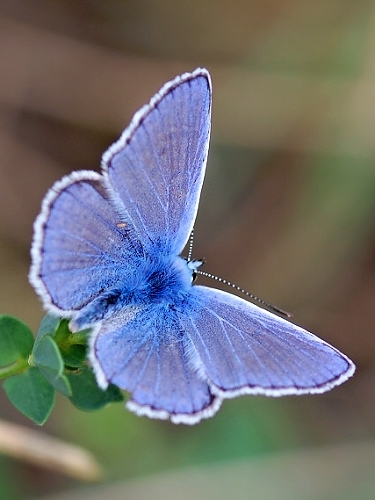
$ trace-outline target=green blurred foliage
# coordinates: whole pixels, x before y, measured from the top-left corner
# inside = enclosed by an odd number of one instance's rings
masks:
[[[138,417],[124,409],[122,405],[111,405],[99,412],[91,414],[89,419],[85,414],[74,411],[61,402],[60,411],[64,413],[64,432],[72,439],[79,437],[79,443],[93,450],[105,468],[106,478],[130,477],[143,475],[175,467],[180,467],[195,464],[203,464],[242,457],[258,455],[296,445],[293,428],[293,417],[288,408],[287,402],[279,399],[270,400],[258,396],[257,398],[242,398],[225,402],[215,418],[203,421],[197,426],[184,426]]]

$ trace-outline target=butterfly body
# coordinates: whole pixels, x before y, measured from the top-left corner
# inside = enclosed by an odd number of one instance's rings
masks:
[[[184,300],[192,285],[193,272],[189,267],[187,261],[178,256],[172,258],[168,255],[162,255],[158,249],[158,244],[155,250],[134,260],[130,272],[126,261],[119,265],[123,270],[118,273],[121,278],[115,286],[105,290],[93,300],[86,305],[76,314],[72,323],[74,331],[88,327],[111,316],[121,310],[141,309],[146,306],[157,308],[159,306],[176,308],[178,303]]]
[[[201,262],[180,257],[190,235],[196,217],[205,171],[210,131],[211,99],[211,82],[207,70],[198,69],[192,73],[186,73],[166,84],[134,117],[130,125],[103,156],[101,175],[90,170],[75,172],[56,183],[47,194],[35,223],[30,280],[42,300],[47,311],[69,319],[72,331],[91,327],[89,357],[99,385],[105,389],[110,382],[132,394],[126,406],[139,415],[170,420],[175,423],[193,424],[213,415],[219,408],[223,399],[248,394],[275,396],[324,392],[345,381],[355,372],[354,364],[344,354],[309,332],[232,294],[192,283]]]

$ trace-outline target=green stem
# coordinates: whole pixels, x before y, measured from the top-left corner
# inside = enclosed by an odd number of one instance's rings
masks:
[[[26,359],[22,358],[4,367],[0,367],[0,380],[7,378],[11,376],[19,374],[23,372],[29,367],[28,363]]]
[[[90,330],[82,330],[69,336],[69,343],[72,345],[87,345],[88,337]]]

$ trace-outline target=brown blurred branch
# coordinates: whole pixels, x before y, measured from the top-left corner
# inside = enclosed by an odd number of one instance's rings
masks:
[[[83,481],[94,481],[99,479],[101,475],[100,467],[93,456],[89,452],[78,446],[73,445],[51,437],[41,432],[0,420],[0,451],[17,459],[23,460],[35,465],[45,468],[54,470]]]

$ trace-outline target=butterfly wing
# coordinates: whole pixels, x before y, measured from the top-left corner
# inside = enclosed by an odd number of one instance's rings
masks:
[[[120,280],[124,272],[121,263],[126,261],[131,267],[132,257],[136,251],[134,242],[130,240],[126,226],[120,223],[120,218],[109,201],[103,182],[103,177],[93,171],[79,171],[67,176],[53,186],[44,199],[41,213],[35,221],[32,251],[32,266],[30,272],[30,280],[42,298],[45,306],[51,312],[68,316],[89,302],[103,291],[113,286]]]
[[[103,156],[103,168],[113,200],[117,208],[123,215],[123,219],[133,226],[138,237],[145,247],[156,241],[160,241],[162,245],[168,252],[178,255],[183,250],[194,224],[205,170],[210,130],[211,98],[211,84],[208,72],[203,69],[198,69],[192,73],[187,73],[166,84],[134,117],[132,122],[119,139]]]
[[[35,223],[30,280],[42,299],[47,310],[63,316],[70,316],[103,292],[126,280],[126,275],[136,270],[135,256],[141,257],[144,249],[157,239],[165,253],[179,253],[185,244],[194,223],[205,170],[210,126],[211,90],[209,74],[204,70],[199,69],[192,73],[187,73],[166,84],[134,118],[119,140],[103,155],[103,176],[91,171],[75,172],[55,184],[44,199],[41,212]]]
[[[242,299],[222,291],[196,285],[193,290],[198,305],[193,307],[190,315],[181,316],[181,326],[191,341],[194,353],[195,365],[202,379],[208,380],[212,392],[223,398],[229,398],[244,394],[263,394],[269,396],[280,396],[289,394],[322,393],[344,382],[354,373],[355,367],[347,357],[331,346],[317,337],[301,328]]]
[[[126,406],[139,415],[146,415],[151,418],[170,419],[175,423],[193,424],[214,414],[220,406],[221,399],[211,393],[206,382],[200,379],[191,365],[189,351],[188,339],[181,334],[175,314],[166,306],[160,305],[136,310],[125,310],[107,320],[95,329],[91,339],[90,358],[100,386],[104,388],[111,382],[132,394]]]

